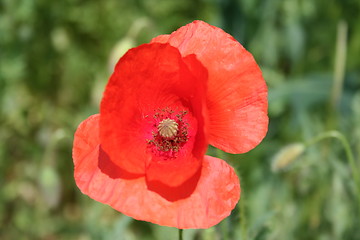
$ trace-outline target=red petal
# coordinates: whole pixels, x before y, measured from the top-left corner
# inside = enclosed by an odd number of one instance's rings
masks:
[[[183,56],[190,54],[195,54],[196,56],[207,69],[209,76],[208,83],[207,104],[210,117],[209,142],[216,147],[231,153],[241,153],[249,151],[253,148],[263,139],[266,134],[268,126],[267,107],[267,88],[259,68],[251,54],[245,50],[241,44],[236,41],[233,37],[219,28],[210,25],[201,21],[195,21],[172,33],[170,37],[166,34],[153,39],[152,42],[166,42],[167,38],[169,43],[173,46],[177,47]]]
[[[99,142],[99,141],[98,137],[93,137],[99,135],[99,126],[98,124],[99,114],[94,114],[82,122],[78,127],[76,132],[75,132],[73,148],[72,155],[75,167],[77,165],[79,161],[83,161],[87,156],[93,154],[88,150],[90,149],[94,146],[96,146]]]
[[[171,35],[165,34],[164,35],[160,35],[152,39],[152,42],[163,43],[168,43],[170,36]]]
[[[232,167],[222,160],[207,156],[204,159],[200,177],[198,182],[192,194],[186,198],[175,201],[170,201],[165,199],[155,192],[148,189],[146,182],[144,177],[132,179],[113,178],[103,172],[99,167],[98,161],[102,156],[99,152],[100,147],[99,143],[98,128],[99,116],[95,115],[82,122],[75,134],[73,153],[75,168],[75,179],[78,186],[83,193],[100,202],[110,205],[115,209],[127,215],[139,220],[147,221],[161,225],[180,228],[208,228],[215,225],[230,214],[232,209],[234,208],[240,196],[240,188],[239,181]]]
[[[193,176],[201,166],[201,162],[206,150],[207,144],[204,131],[205,127],[203,108],[205,97],[207,74],[205,68],[194,58],[182,58],[178,50],[168,44],[153,43],[142,45],[127,52],[120,60],[116,66],[115,71],[111,77],[105,91],[100,110],[101,114],[100,121],[100,137],[102,147],[116,165],[127,172],[137,174],[146,174],[147,180],[157,185],[156,181],[172,186],[179,186]],[[175,111],[186,110],[189,125],[189,139],[179,152],[178,157],[166,161],[157,155],[149,147],[154,136],[154,132],[157,132],[155,111],[161,111],[165,109],[170,109]],[[189,69],[188,62],[197,67],[196,69]]]

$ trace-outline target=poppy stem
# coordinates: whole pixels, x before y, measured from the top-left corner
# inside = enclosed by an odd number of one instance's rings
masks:
[[[179,240],[183,240],[183,229],[179,229]]]
[[[309,146],[327,138],[334,138],[339,140],[343,146],[345,151],[346,156],[351,169],[356,189],[356,194],[360,205],[360,171],[356,162],[349,143],[345,136],[341,133],[339,131],[333,130],[332,131],[328,131],[320,134],[312,139],[306,143],[306,146]]]
[[[240,207],[240,223],[241,235],[241,239],[246,240],[247,240],[247,225],[246,218],[245,207],[246,209],[245,200],[243,195],[242,193],[241,199],[239,203]],[[240,176],[239,174],[238,176]]]

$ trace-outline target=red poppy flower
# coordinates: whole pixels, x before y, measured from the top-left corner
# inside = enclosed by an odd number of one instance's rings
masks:
[[[76,184],[83,193],[98,201],[109,205],[121,212],[136,219],[179,228],[207,228],[216,224],[229,215],[241,196],[239,181],[232,167],[223,160],[205,155],[208,143],[230,153],[243,153],[255,147],[265,136],[268,124],[267,111],[267,89],[259,68],[251,55],[234,39],[222,30],[201,21],[195,21],[168,35],[163,35],[153,39],[151,43],[129,50],[118,62],[105,90],[100,109],[100,114],[93,115],[80,124],[75,134],[73,152]]]

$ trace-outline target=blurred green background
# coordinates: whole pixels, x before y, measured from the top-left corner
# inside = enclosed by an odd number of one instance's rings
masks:
[[[177,229],[136,221],[81,194],[74,182],[71,152],[74,131],[79,123],[90,115],[98,112],[103,89],[111,73],[112,65],[127,49],[149,41],[153,37],[171,32],[197,18],[222,28],[240,41],[254,56],[261,68],[269,88],[269,109],[270,123],[268,135],[257,148],[244,155],[232,155],[210,148],[208,153],[225,159],[238,170],[242,185],[242,198],[232,215],[216,226],[206,230],[184,230],[184,238],[204,240],[229,239],[284,239],[288,240],[307,239],[360,239],[360,208],[352,173],[354,166],[349,166],[341,136],[349,144],[359,170],[360,139],[360,0],[184,0],[180,1],[160,0],[63,0],[59,1],[39,0],[0,0],[0,239],[43,239],[47,240],[68,239],[156,239],[165,240],[177,238]],[[328,130],[338,130],[331,133],[332,138],[326,138]],[[310,140],[319,135],[324,137],[321,141]]]

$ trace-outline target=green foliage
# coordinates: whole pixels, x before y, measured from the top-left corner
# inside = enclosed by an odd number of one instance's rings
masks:
[[[209,147],[209,153],[227,160],[238,170],[242,185],[242,198],[232,215],[217,226],[206,230],[184,230],[184,239],[288,239],[360,239],[360,208],[351,168],[347,161],[343,146],[335,139],[326,139],[307,146],[303,153],[278,172],[271,171],[271,165],[276,152],[295,142],[307,142],[323,132],[334,129],[340,131],[349,142],[359,169],[360,143],[360,16],[360,2],[353,0],[336,1],[288,0],[193,0],[177,1],[155,0],[109,0],[105,1],[81,0],[48,1],[44,0],[1,0],[0,5],[0,239],[176,239],[178,230],[136,221],[82,195],[74,183],[71,152],[73,135],[78,124],[88,116],[97,112],[103,90],[115,62],[128,48],[147,42],[154,36],[171,32],[194,19],[201,19],[224,29],[233,35],[252,53],[262,69],[269,88],[269,105],[270,125],[268,135],[257,148],[244,155],[231,155]],[[335,76],[335,65],[341,70],[341,61],[335,50],[340,47],[346,48],[344,75]],[[333,96],[334,86],[339,87],[340,96],[339,101]],[[338,31],[342,21],[345,31]],[[333,81],[341,81],[340,87]]]

